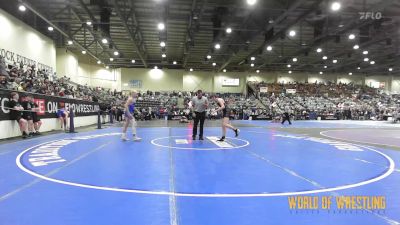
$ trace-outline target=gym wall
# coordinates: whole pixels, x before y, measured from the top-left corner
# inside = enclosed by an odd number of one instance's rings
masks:
[[[5,59],[7,64],[12,64],[15,62],[19,63],[19,61],[24,60],[31,65],[31,61],[26,60],[33,60],[39,69],[43,65],[50,67],[54,72],[56,69],[56,52],[54,42],[49,38],[43,35],[11,15],[0,9],[0,26],[1,30],[0,41],[0,53]]]
[[[64,48],[57,48],[56,55],[57,68],[57,72],[58,76],[65,76],[70,78],[74,82],[83,85],[87,84],[88,86],[97,87],[97,86],[119,91],[121,90],[121,69],[107,69],[103,66],[95,64],[89,64],[80,62],[77,56],[73,53]]]

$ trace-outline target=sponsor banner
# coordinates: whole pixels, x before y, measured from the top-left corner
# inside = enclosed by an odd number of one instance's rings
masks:
[[[240,84],[240,79],[236,78],[230,79],[232,78],[226,78],[222,80],[222,86],[239,86]]]
[[[142,88],[142,80],[130,80],[128,84],[129,87],[134,88]]]
[[[289,94],[295,94],[296,93],[296,89],[286,89],[286,93]]]
[[[99,105],[98,103],[79,100],[74,99],[70,99],[52,96],[23,92],[17,92],[20,97],[20,103],[27,95],[31,94],[34,98],[34,102],[38,105],[39,110],[36,114],[41,118],[57,118],[56,114],[58,109],[62,108],[69,109],[70,107],[73,109],[75,116],[85,116],[96,115],[99,109]],[[0,120],[9,120],[9,112],[8,105],[10,97],[11,90],[0,89]]]
[[[268,91],[268,87],[260,87],[260,92],[263,93],[267,93]]]
[[[18,54],[14,52],[10,51],[6,49],[0,48],[0,56],[2,56],[5,60],[7,64],[12,65],[17,64],[15,63],[26,65],[30,65],[30,66],[34,65],[36,69],[36,71],[45,69],[47,72],[52,73],[54,72],[52,67],[49,66],[41,63],[34,60]]]

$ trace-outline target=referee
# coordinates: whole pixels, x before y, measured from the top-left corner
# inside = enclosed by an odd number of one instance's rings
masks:
[[[290,126],[291,125],[292,125],[290,118],[290,111],[291,111],[289,106],[285,106],[283,115],[282,116],[282,123],[281,121],[282,126],[285,122],[286,121],[288,121]]]
[[[199,140],[204,140],[203,135],[203,127],[205,119],[206,114],[205,110],[207,109],[208,105],[208,100],[207,98],[203,96],[203,94],[202,90],[198,90],[197,92],[197,96],[193,97],[192,100],[192,104],[194,112],[193,114],[194,120],[193,132],[192,136],[193,140],[196,140],[197,130],[198,123],[200,122],[200,129]]]

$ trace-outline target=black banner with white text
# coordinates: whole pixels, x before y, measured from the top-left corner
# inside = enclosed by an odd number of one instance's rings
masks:
[[[98,103],[86,101],[44,95],[24,92],[17,92],[20,97],[19,101],[21,102],[26,96],[31,95],[33,96],[35,102],[38,106],[39,110],[36,114],[41,118],[56,118],[57,110],[61,108],[69,109],[71,107],[73,110],[75,116],[87,116],[96,115],[100,107]],[[10,111],[8,107],[10,98],[11,90],[0,89],[0,121],[5,120],[10,120],[9,115],[9,111]]]

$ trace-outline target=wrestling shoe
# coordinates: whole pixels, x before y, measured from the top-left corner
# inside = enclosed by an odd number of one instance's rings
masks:
[[[238,137],[239,135],[240,130],[239,129],[235,129],[237,130],[234,130],[235,134],[235,137]]]
[[[137,142],[142,140],[142,138],[135,136],[132,138],[134,139],[132,140]]]
[[[130,140],[126,137],[126,134],[122,134],[121,139],[121,140],[126,141]]]

